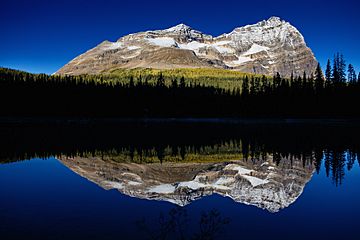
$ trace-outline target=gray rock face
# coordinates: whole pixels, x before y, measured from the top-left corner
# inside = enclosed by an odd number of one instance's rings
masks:
[[[105,41],[94,48],[77,57],[56,72],[58,74],[76,75],[81,74],[96,74],[120,68],[155,68],[159,69],[182,68],[222,68],[254,73],[272,75],[278,72],[283,76],[302,75],[304,71],[310,76],[314,72],[317,62],[311,49],[307,47],[303,37],[295,27],[277,17],[271,18],[252,25],[236,28],[232,32],[215,37],[203,33],[183,24],[178,25],[164,30],[148,31],[127,35],[114,42]]]
[[[71,170],[106,189],[116,189],[122,193],[131,196],[144,199],[168,201],[178,205],[183,206],[203,197],[214,193],[231,198],[237,202],[255,206],[273,212],[277,212],[281,209],[286,208],[300,196],[306,184],[310,179],[314,170],[314,165],[303,166],[301,161],[285,159],[277,166],[270,157],[265,161],[255,163],[251,161],[235,161],[215,163],[158,163],[148,164],[120,163],[108,160],[102,160],[98,158],[64,158],[58,160]]]

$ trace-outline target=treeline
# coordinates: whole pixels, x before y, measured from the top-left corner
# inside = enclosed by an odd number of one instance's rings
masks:
[[[49,117],[200,117],[231,116],[230,111],[222,106],[225,102],[234,103],[236,96],[231,95],[231,91],[220,88],[207,86],[200,84],[186,84],[184,77],[172,81],[170,86],[166,86],[164,77],[160,73],[155,83],[151,83],[146,80],[130,78],[125,84],[119,81],[104,81],[87,76],[50,76],[42,74],[32,74],[6,69],[0,69],[0,100],[1,116],[18,117],[28,116]]]
[[[179,79],[183,76],[186,84],[200,84],[204,86],[217,87],[229,90],[241,88],[242,82],[245,76],[252,77],[262,77],[259,74],[247,73],[222,69],[196,68],[188,69],[190,68],[170,69],[148,69],[150,68],[143,69],[138,68],[134,69],[117,69],[110,72],[102,74],[102,77],[110,81],[119,81],[124,83],[128,82],[132,78],[136,79],[140,78],[144,80],[146,79],[150,83],[156,83],[158,77],[161,72],[165,80],[165,85],[170,86],[174,79]]]
[[[360,117],[360,109],[356,106],[360,101],[360,80],[351,64],[348,67],[348,77],[346,73],[345,59],[339,54],[335,54],[332,67],[329,62],[325,74],[325,78],[319,64],[314,76],[292,76],[288,79],[281,77],[279,73],[273,77],[250,75],[245,75],[238,81],[242,84],[229,90],[221,87],[210,86],[200,82],[188,82],[184,77],[172,79],[170,83],[166,83],[161,71],[154,82],[140,76],[136,78],[131,76],[127,81],[109,81],[101,76],[66,76],[38,74],[31,74],[4,68],[0,68],[0,116],[13,117],[98,117],[143,118],[173,117],[180,118],[185,117],[214,118],[231,117],[260,117],[289,118],[293,117],[306,118],[335,118]]]

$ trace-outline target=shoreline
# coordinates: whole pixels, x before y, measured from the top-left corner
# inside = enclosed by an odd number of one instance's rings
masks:
[[[318,124],[322,125],[333,124],[360,124],[360,118],[77,118],[55,117],[0,117],[0,125],[13,124],[202,124],[200,123],[208,124],[286,124]]]

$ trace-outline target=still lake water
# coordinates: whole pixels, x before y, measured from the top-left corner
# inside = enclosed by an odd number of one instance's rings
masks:
[[[9,124],[0,126],[0,239],[317,239],[358,239],[358,220],[360,216],[360,174],[359,170],[360,136],[360,125],[356,123],[344,123],[336,121],[324,123],[210,123],[117,123],[95,124],[74,122],[66,124]]]

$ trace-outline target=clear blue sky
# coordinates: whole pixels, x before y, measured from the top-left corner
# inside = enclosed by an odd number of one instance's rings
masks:
[[[53,73],[73,58],[98,44],[104,40],[116,41],[119,37],[131,33],[145,30],[166,28],[180,23],[184,23],[194,28],[215,36],[225,32],[229,32],[236,27],[254,23],[272,16],[278,16],[291,23],[301,31],[308,45],[312,49],[323,68],[328,58],[338,51],[343,53],[348,63],[353,63],[358,71],[360,70],[360,1],[354,0],[309,0],[299,1],[281,0],[211,1],[183,0],[179,1],[103,0],[13,0],[2,0],[0,19],[1,32],[0,39],[0,66],[8,67],[33,72]]]

